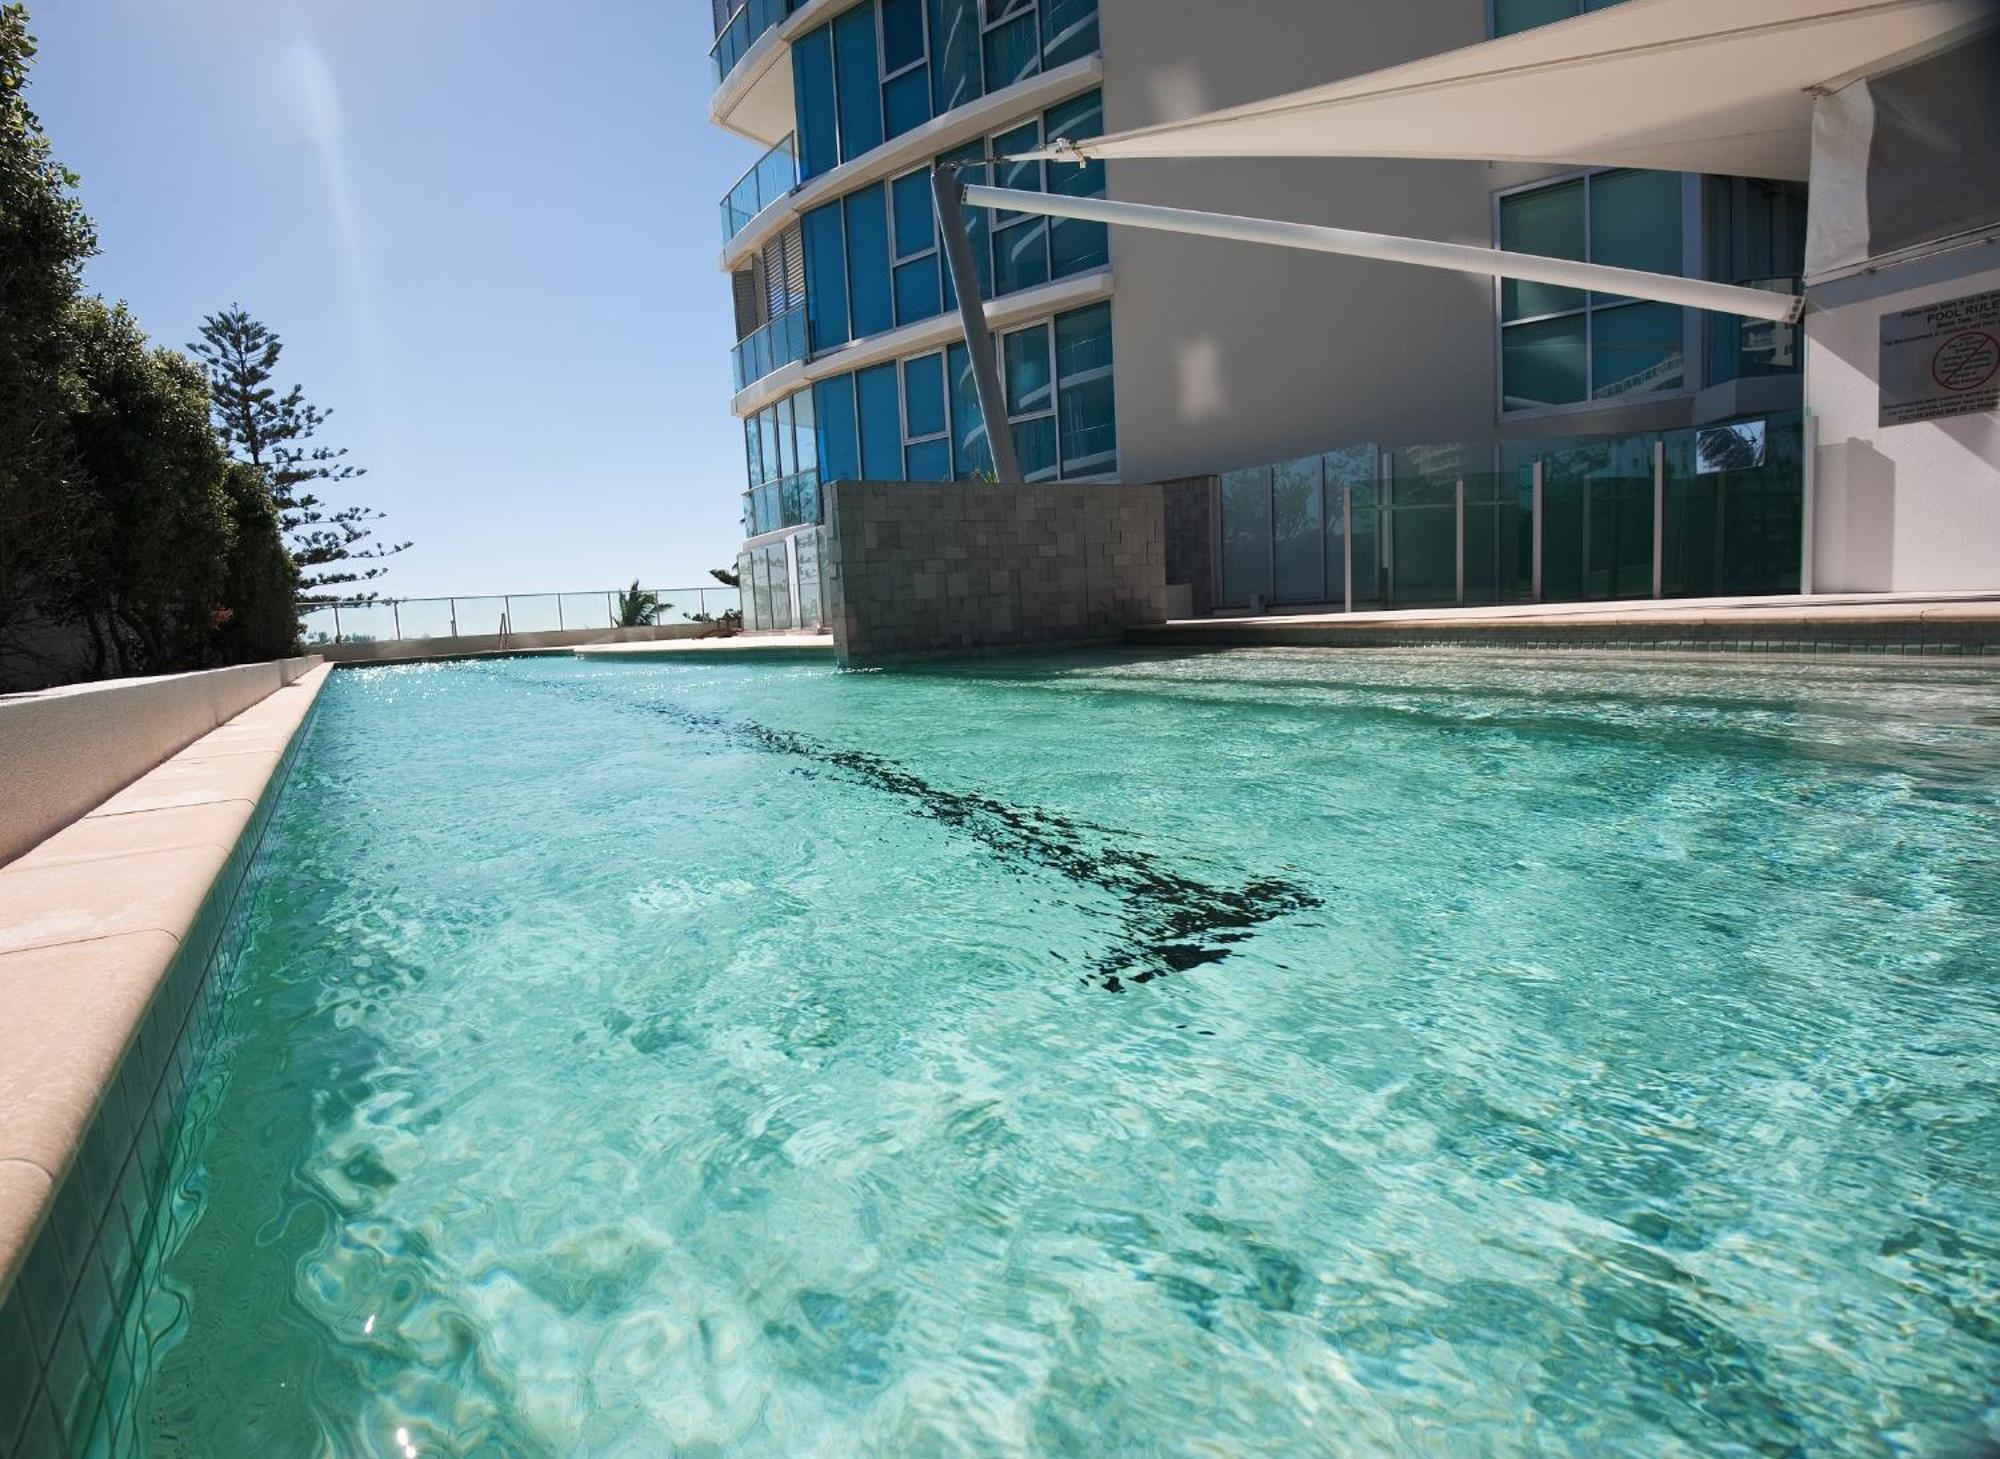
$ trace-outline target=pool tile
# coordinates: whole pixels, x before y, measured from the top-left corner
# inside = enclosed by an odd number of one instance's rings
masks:
[[[25,1424],[30,1404],[38,1390],[40,1362],[31,1331],[21,1304],[10,1300],[0,1305],[0,1454],[8,1453],[14,1437]]]

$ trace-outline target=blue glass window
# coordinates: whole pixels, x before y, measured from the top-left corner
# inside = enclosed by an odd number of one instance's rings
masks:
[[[1004,336],[1004,378],[1006,401],[1010,418],[1050,410],[1053,403],[1051,392],[1051,368],[1047,325],[1039,325]]]
[[[990,235],[989,214],[988,209],[966,206],[961,209],[965,219],[975,270],[979,275],[982,298],[990,298],[993,294],[989,239]],[[973,142],[943,155],[942,161],[953,163],[982,162],[986,156],[984,142]],[[957,308],[957,295],[952,280],[947,276],[944,281],[944,306],[947,310]],[[987,180],[978,169],[969,169],[960,175],[970,181],[981,182]]]
[[[888,363],[857,372],[855,380],[860,419],[862,478],[869,480],[892,481],[901,479],[903,470],[903,439],[896,364]]]
[[[895,254],[894,285],[896,320],[901,325],[937,315],[942,310],[941,281],[942,266],[935,232],[930,176],[925,170],[894,179],[890,185]]]
[[[858,444],[856,399],[853,375],[841,374],[815,383],[812,390],[817,427],[816,437],[821,476],[826,481],[862,479]]]
[[[881,0],[882,65],[883,75],[893,77],[908,67],[925,59],[925,25],[922,0]]]
[[[767,477],[774,479],[781,477],[793,469],[786,458],[792,453],[788,450],[789,414],[782,423],[776,405],[759,412],[758,418],[763,442],[764,463]]]
[[[950,346],[947,352],[947,372],[952,385],[953,465],[955,479],[967,479],[977,475],[991,475],[992,462],[968,349],[963,343]]]
[[[1046,70],[1091,54],[1099,49],[1098,0],[1042,0],[1042,65]]]
[[[1066,477],[1102,474],[1116,470],[1116,444],[1111,305],[1104,303],[1058,316],[1054,322],[1062,473]]]
[[[882,90],[885,131],[888,138],[900,136],[930,119],[930,92],[926,69],[920,66],[884,84]]]
[[[832,22],[840,124],[840,156],[843,161],[852,160],[883,142],[880,74],[874,5],[870,2],[845,13]]]
[[[1685,310],[1572,288],[1508,280],[1501,285],[1502,410],[1537,409],[1685,389]],[[1505,195],[1499,202],[1499,237],[1503,249],[1671,274],[1684,271],[1681,174],[1622,169],[1603,171]]]
[[[1003,372],[1010,427],[1024,481],[1050,480],[1059,474],[1053,374],[1049,325],[1038,325],[1003,336]]]
[[[1001,294],[1038,285],[1049,280],[1048,217],[999,209],[994,214],[992,241],[994,292]],[[1041,162],[995,163],[996,186],[1039,192],[1044,188]],[[1042,141],[1039,121],[1031,122],[994,138],[993,149],[996,158],[1036,149]]]
[[[904,404],[906,437],[911,440],[946,435],[948,429],[945,403],[944,356],[938,352],[917,357],[904,362]]]
[[[1061,218],[1050,220],[1049,246],[1052,275],[1062,278],[1108,264],[1108,229],[1101,223]],[[1102,94],[1093,92],[1050,109],[1044,116],[1043,136],[1078,141],[1103,135]],[[1081,166],[1056,161],[1046,164],[1047,191],[1068,196],[1102,198],[1105,194],[1104,163],[1095,159]]]
[[[815,352],[838,346],[851,338],[842,206],[838,203],[831,203],[802,214],[801,223],[807,274],[807,311],[810,347]]]
[[[822,26],[801,36],[792,47],[798,156],[801,181],[831,169],[840,159],[831,27]]]
[[[989,94],[1035,74],[1040,65],[1040,47],[1035,10],[1031,0],[986,0],[987,23],[983,38],[984,89]]]
[[[908,480],[949,480],[951,476],[951,448],[945,393],[945,357],[941,352],[911,358],[903,363],[903,390],[906,473]]]
[[[933,110],[937,116],[977,99],[982,95],[979,0],[928,0]]]
[[[882,98],[886,137],[894,138],[928,120],[931,115],[931,88],[926,60],[924,0],[881,0],[883,85]]]
[[[878,184],[849,195],[843,202],[846,228],[847,273],[850,317],[854,337],[859,339],[894,327],[890,269],[890,245],[885,188]]]
[[[819,461],[813,391],[805,388],[788,399],[795,418],[797,460],[796,469],[800,471],[812,471],[818,467]]]

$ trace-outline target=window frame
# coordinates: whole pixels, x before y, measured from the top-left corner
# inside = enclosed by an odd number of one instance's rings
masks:
[[[1495,422],[1555,419],[1630,406],[1689,399],[1704,389],[1701,322],[1702,310],[1681,306],[1682,376],[1680,387],[1637,395],[1598,397],[1592,392],[1596,352],[1594,314],[1654,302],[1609,294],[1598,304],[1599,291],[1584,289],[1580,308],[1505,319],[1504,298],[1506,280],[1495,277],[1491,290],[1492,344]],[[1505,330],[1510,327],[1578,317],[1585,318],[1584,397],[1581,401],[1509,409],[1506,403]],[[1494,249],[1505,249],[1502,219],[1504,200],[1573,182],[1581,182],[1584,202],[1582,222],[1585,262],[1591,262],[1593,178],[1612,173],[1668,170],[1616,166],[1572,168],[1492,192],[1490,199],[1490,230]],[[1680,254],[1682,277],[1705,278],[1704,226],[1701,174],[1680,172]]]
[[[947,346],[941,345],[936,348],[897,358],[897,378],[905,479],[916,480],[909,469],[909,451],[914,446],[942,444],[946,447],[947,469],[952,469],[951,455],[953,444],[951,384]],[[938,431],[919,435],[912,435],[909,406],[908,375],[911,364],[931,358],[938,361],[941,412],[944,426]]]
[[[1053,472],[1046,475],[1025,478],[1024,484],[1062,481],[1061,433],[1058,409],[1060,391],[1055,343],[1055,314],[1046,316],[997,333],[993,338],[1003,395],[1008,395],[1006,345],[1008,339],[1034,331],[1040,333],[1044,342],[1047,367],[1047,404],[1045,408],[1016,413],[1011,401],[1007,402],[1007,425],[1011,436],[1015,425],[1045,419],[1049,420],[1055,439]]]

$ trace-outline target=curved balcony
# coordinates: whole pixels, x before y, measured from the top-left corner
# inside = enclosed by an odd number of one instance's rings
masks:
[[[785,365],[805,358],[807,354],[807,327],[805,306],[798,305],[784,312],[742,340],[732,349],[732,364],[735,388],[739,393],[751,384]]]
[[[767,207],[788,193],[797,184],[797,162],[793,136],[788,136],[769,151],[741,177],[720,204],[725,247]]]
[[[744,0],[724,17],[718,17],[717,37],[711,50],[712,78],[719,88],[759,38],[799,6],[804,0]]]

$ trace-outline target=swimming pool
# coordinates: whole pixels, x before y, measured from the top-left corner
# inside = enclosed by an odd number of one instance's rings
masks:
[[[1270,651],[1179,657],[1110,653],[886,675],[798,664],[593,664],[548,658],[341,672],[330,685],[275,817],[220,1040],[205,1069],[177,1185],[181,1234],[146,1312],[151,1364],[136,1408],[144,1453],[226,1459],[241,1455],[1942,1453],[2000,1430],[2000,682],[1974,671],[1759,660]]]

